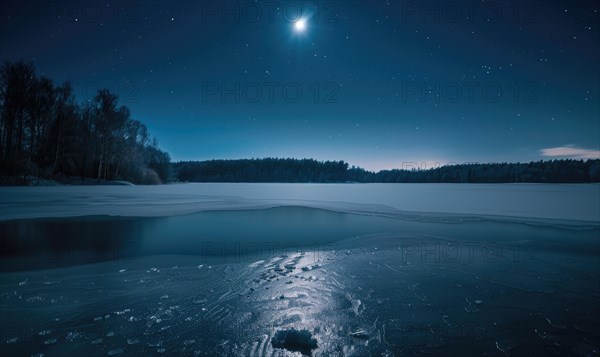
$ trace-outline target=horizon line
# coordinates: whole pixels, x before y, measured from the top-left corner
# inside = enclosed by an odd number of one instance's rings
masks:
[[[312,160],[320,163],[329,162],[344,162],[349,166],[348,169],[360,169],[369,172],[376,173],[384,171],[391,171],[395,170],[404,171],[428,171],[438,169],[443,167],[479,165],[529,164],[531,163],[561,161],[580,161],[584,162],[595,161],[600,161],[600,158],[568,158],[568,157],[548,159],[544,159],[525,161],[518,161],[514,162],[504,161],[500,162],[496,161],[484,162],[474,161],[456,162],[450,161],[444,164],[435,161],[435,167],[421,168],[420,164],[426,167],[426,162],[402,162],[402,166],[407,166],[407,168],[397,168],[372,170],[356,165],[350,163],[345,160],[333,160],[329,159],[323,160],[312,158],[280,157],[275,156],[273,157],[267,156],[265,157],[239,158],[218,158],[198,160],[175,160],[171,162],[172,164],[185,163],[198,163],[214,161],[226,161],[259,160],[275,159],[276,160],[295,160],[299,161],[306,160]]]

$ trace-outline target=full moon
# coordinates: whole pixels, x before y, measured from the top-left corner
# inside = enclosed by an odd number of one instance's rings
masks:
[[[306,26],[306,20],[302,18],[295,22],[294,27],[297,32],[302,32],[305,30]]]

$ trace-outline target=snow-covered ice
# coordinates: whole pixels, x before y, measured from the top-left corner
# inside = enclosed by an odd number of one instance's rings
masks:
[[[600,222],[600,184],[314,184],[200,183],[151,186],[67,186],[45,187],[0,187],[0,220],[29,218],[98,215],[137,216],[166,216],[186,214],[207,210],[254,209],[287,205],[321,208],[345,212],[350,212],[399,214],[408,212],[478,216],[492,216]]]

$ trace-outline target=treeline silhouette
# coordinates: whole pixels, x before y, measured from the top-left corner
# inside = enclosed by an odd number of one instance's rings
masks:
[[[174,163],[174,173],[177,180],[183,182],[271,182],[324,183],[347,182],[372,183],[509,183],[526,182],[549,183],[579,183],[600,182],[600,160],[563,160],[541,161],[526,163],[504,163],[451,165],[427,170],[387,170],[373,172],[357,167],[350,167],[345,161],[318,161],[311,159],[293,159],[266,158],[258,159],[191,161]]]
[[[179,162],[174,164],[174,170],[177,180],[187,182],[342,182],[347,181],[348,164],[342,161],[330,161],[320,162],[313,159],[291,159],[265,158],[263,159],[219,160],[214,160],[198,162]]]
[[[18,62],[14,63],[5,62],[0,69],[0,182],[5,183],[25,183],[30,176],[59,179],[76,176],[82,179],[91,178],[98,180],[126,180],[136,183],[153,184],[167,181],[170,177],[171,164],[169,155],[159,149],[156,139],[151,138],[145,125],[132,117],[128,107],[118,105],[118,97],[106,89],[99,90],[93,99],[82,104],[76,102],[73,86],[68,82],[58,85],[48,78],[36,75],[36,70],[31,63]]]

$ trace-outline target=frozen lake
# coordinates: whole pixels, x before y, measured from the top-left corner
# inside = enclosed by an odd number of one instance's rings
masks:
[[[239,184],[192,184],[144,187],[86,187],[0,188],[0,220],[0,312],[2,327],[0,350],[1,355],[99,355],[282,356],[286,355],[343,356],[386,355],[599,355],[600,277],[599,185],[351,185]],[[303,338],[293,344],[294,331],[303,331]]]
[[[580,220],[600,223],[600,184],[279,184],[257,183],[206,183],[147,186],[68,186],[46,187],[0,187],[0,220],[27,218],[93,215],[146,216],[169,216],[208,210],[261,208],[292,205],[296,206],[315,207],[347,212],[400,214],[404,213],[453,214],[460,215],[547,218],[557,220]]]

